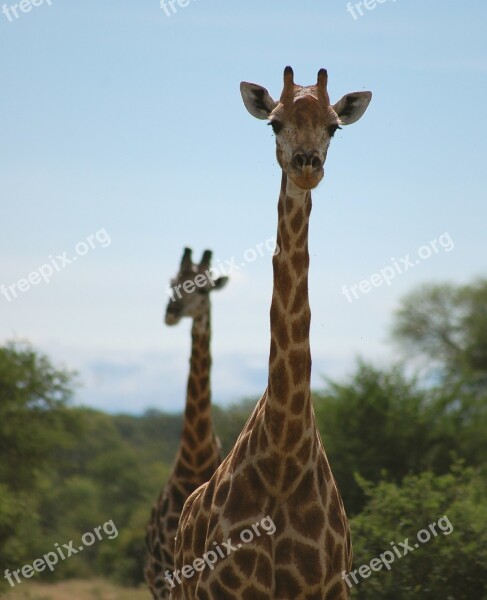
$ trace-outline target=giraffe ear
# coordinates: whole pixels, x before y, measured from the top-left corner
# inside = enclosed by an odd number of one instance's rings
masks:
[[[340,99],[333,107],[343,125],[353,124],[361,118],[365,112],[370,102],[372,94],[369,90],[364,92],[356,92],[347,94]]]
[[[245,82],[241,82],[240,89],[244,104],[250,114],[255,117],[263,120],[267,119],[272,111],[278,104],[270,95],[266,88],[256,84]]]
[[[213,279],[214,286],[213,284],[212,290],[217,290],[221,289],[228,283],[229,279],[229,277],[222,276],[214,280]]]

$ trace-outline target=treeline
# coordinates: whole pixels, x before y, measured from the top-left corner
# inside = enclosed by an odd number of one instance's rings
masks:
[[[326,383],[325,390],[314,395],[317,422],[352,524],[356,576],[349,576],[356,599],[487,599],[487,465],[487,282],[482,281],[468,286],[428,286],[405,298],[395,318],[393,337],[399,349],[410,353],[408,358],[385,370],[361,361],[347,381]],[[144,536],[150,508],[168,474],[177,448],[182,424],[181,416],[149,410],[142,416],[114,415],[72,406],[74,374],[55,367],[49,359],[25,344],[8,344],[0,349],[0,568],[14,571],[73,540],[76,549],[84,533],[113,520],[119,534],[114,539],[104,538],[37,576],[50,581],[68,577],[110,576],[127,585],[143,581]],[[255,398],[227,408],[214,407],[215,428],[226,452],[230,449],[255,404]],[[397,549],[388,568],[394,546],[402,549],[405,538],[413,549],[400,556]],[[430,527],[442,518],[451,528]],[[416,535],[427,530],[432,538],[424,542]],[[383,555],[384,561],[370,562]]]

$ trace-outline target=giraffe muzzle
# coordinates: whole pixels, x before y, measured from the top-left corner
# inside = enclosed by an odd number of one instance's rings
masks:
[[[181,315],[176,312],[172,311],[167,311],[165,317],[165,324],[171,326],[171,325],[175,325],[180,321],[181,317]]]
[[[323,166],[323,162],[315,151],[308,152],[298,151],[293,154],[293,155],[288,173],[291,178],[298,187],[306,190],[310,190],[316,187],[322,179],[324,174]]]
[[[320,158],[316,152],[295,152],[292,159],[292,164],[295,169],[304,173],[306,172],[310,173],[318,171],[322,168],[323,164],[322,160]]]

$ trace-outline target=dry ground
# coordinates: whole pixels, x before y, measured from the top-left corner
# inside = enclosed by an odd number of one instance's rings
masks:
[[[23,582],[9,592],[2,596],[2,600],[150,600],[150,594],[145,588],[135,589],[118,587],[104,580],[99,579],[86,581],[78,580],[73,580],[50,585],[46,585],[37,583]]]

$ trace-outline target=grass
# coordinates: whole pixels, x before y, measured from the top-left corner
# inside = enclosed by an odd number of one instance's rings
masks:
[[[151,597],[149,591],[144,587],[138,589],[132,588],[121,588],[105,580],[99,579],[85,581],[81,580],[73,580],[51,584],[43,584],[39,583],[23,582],[9,592],[2,596],[2,600],[150,600]]]

